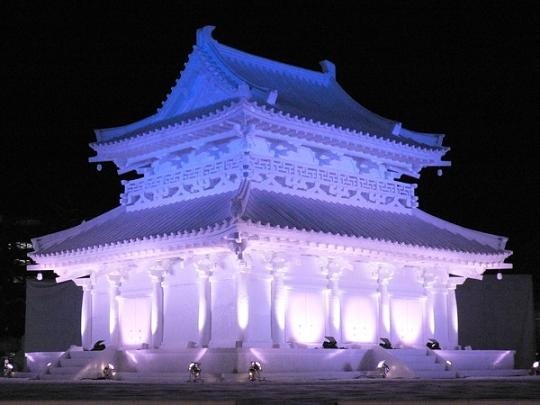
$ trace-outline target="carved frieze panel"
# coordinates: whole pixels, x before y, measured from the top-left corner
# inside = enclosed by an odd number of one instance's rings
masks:
[[[358,169],[350,157],[331,152],[295,145],[285,142],[281,143],[259,137],[253,137],[252,144],[255,153],[239,138],[230,137],[224,140],[211,142],[194,149],[188,155],[182,154],[182,162],[177,162],[171,158],[156,160],[142,178],[125,183],[125,192],[122,196],[122,203],[132,209],[136,209],[160,205],[211,194],[234,190],[239,187],[241,180],[247,179],[263,188],[283,192],[291,192],[313,198],[322,198],[355,205],[370,206],[392,209],[407,209],[415,206],[414,186],[381,177],[377,165],[363,160],[362,165],[370,164],[373,172]]]

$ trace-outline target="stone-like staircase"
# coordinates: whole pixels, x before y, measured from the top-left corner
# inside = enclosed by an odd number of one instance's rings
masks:
[[[38,378],[42,380],[54,380],[59,381],[89,379],[96,379],[100,377],[103,367],[115,357],[115,352],[113,349],[104,351],[93,351],[71,350],[64,353],[55,361],[50,363],[39,373]]]
[[[432,378],[441,379],[456,378],[456,371],[443,362],[429,350],[421,349],[396,349],[394,350],[388,350],[389,354],[391,355],[411,370],[416,378]]]

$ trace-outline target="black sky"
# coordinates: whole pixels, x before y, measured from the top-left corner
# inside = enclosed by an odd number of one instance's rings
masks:
[[[434,168],[423,173],[419,188],[421,209],[458,224],[510,237],[509,248],[515,251],[512,261],[518,272],[534,273],[539,259],[539,159],[540,134],[539,115],[539,11],[534,2],[508,2],[508,6],[499,6],[494,2],[435,3],[391,2],[387,4],[344,1],[308,2],[290,1],[214,2],[188,1],[164,2],[81,2],[75,1],[33,2],[21,1],[0,5],[2,106],[0,114],[2,172],[4,189],[0,201],[0,214],[11,216],[32,216],[54,221],[68,214],[78,221],[95,216],[117,205],[120,185],[111,163],[100,172],[86,161],[93,153],[87,145],[95,139],[92,129],[126,124],[154,113],[177,78],[195,41],[195,29],[205,25],[216,25],[215,39],[238,49],[307,68],[319,69],[318,60],[329,59],[337,65],[337,80],[361,104],[380,115],[403,122],[404,126],[413,130],[446,133],[445,144],[453,149],[446,157],[453,165],[437,178]]]

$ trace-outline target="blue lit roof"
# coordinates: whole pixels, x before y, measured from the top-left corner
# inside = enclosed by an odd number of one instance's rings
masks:
[[[96,130],[97,141],[105,143],[127,138],[149,130],[167,126],[172,122],[181,122],[201,111],[207,112],[224,104],[238,100],[239,89],[248,88],[248,98],[265,107],[271,108],[280,113],[339,128],[340,127],[409,145],[430,149],[443,149],[442,144],[443,135],[419,133],[402,128],[401,123],[384,118],[366,109],[349,96],[335,80],[334,66],[327,61],[321,63],[325,68],[326,72],[319,72],[285,64],[249,54],[218,43],[211,37],[212,27],[205,27],[198,31],[197,44],[180,78],[156,114],[147,118],[125,126]],[[200,85],[193,76],[199,75],[202,66],[210,76],[220,79],[223,83],[207,83]],[[195,86],[207,86],[196,91],[190,91]],[[196,64],[198,68],[190,70],[190,66]],[[270,95],[274,91],[274,98]]]

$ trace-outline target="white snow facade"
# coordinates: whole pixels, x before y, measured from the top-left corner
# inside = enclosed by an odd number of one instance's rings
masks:
[[[83,347],[89,348],[99,339],[119,348],[183,349],[188,347],[247,348],[319,347],[326,336],[333,336],[341,347],[375,346],[381,337],[389,338],[396,347],[421,347],[429,337],[437,339],[445,349],[458,346],[458,325],[455,288],[467,278],[481,278],[485,269],[510,268],[504,261],[512,253],[505,249],[506,238],[463,228],[420,211],[414,185],[399,181],[404,176],[419,178],[422,168],[448,166],[442,135],[412,132],[397,122],[380,117],[355,102],[337,83],[334,64],[323,60],[321,73],[261,58],[218,43],[211,35],[213,26],[198,30],[196,44],[180,77],[155,115],[122,127],[97,130],[92,162],[113,161],[120,174],[134,171],[142,177],[124,182],[119,207],[73,228],[33,239],[33,258],[37,263],[31,271],[54,270],[60,281],[72,280],[84,290],[81,320]]]

